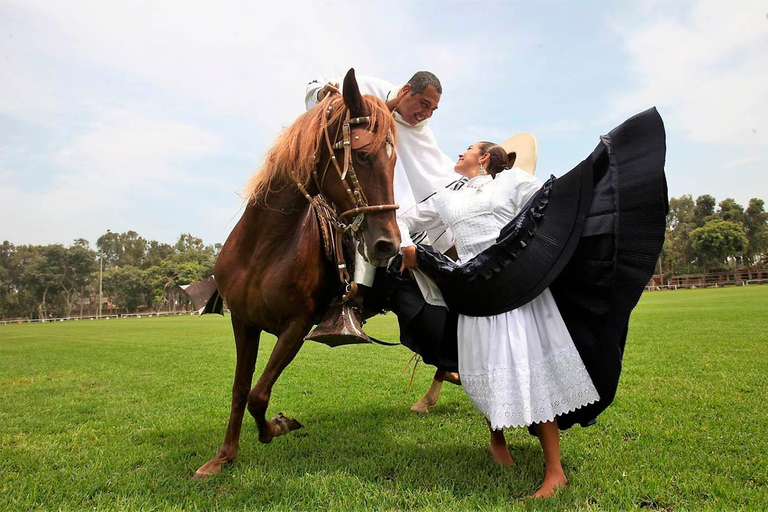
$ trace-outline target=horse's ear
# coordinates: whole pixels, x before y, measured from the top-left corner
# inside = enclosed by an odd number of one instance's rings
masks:
[[[344,79],[343,86],[343,93],[344,103],[350,111],[351,117],[359,117],[367,114],[361,94],[355,76],[354,68],[350,68]]]

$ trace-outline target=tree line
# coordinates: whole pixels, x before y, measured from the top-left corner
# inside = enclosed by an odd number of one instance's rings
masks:
[[[146,240],[134,231],[115,233],[108,231],[96,240],[96,248],[92,249],[87,240],[77,239],[69,248],[59,244],[16,246],[6,241],[0,246],[0,319],[87,316],[97,313],[99,290],[99,267],[104,268],[101,277],[102,295],[113,312],[137,312],[141,310],[168,310],[187,303],[187,298],[179,286],[194,283],[210,276],[221,244],[207,245],[200,239],[189,234],[182,234],[174,245]],[[702,195],[694,200],[689,194],[670,199],[670,212],[667,218],[666,238],[657,269],[667,280],[670,276],[721,271],[744,267],[749,271],[768,266],[768,214],[761,199],[753,198],[745,208],[729,197],[718,204],[712,195]]]
[[[97,239],[94,250],[86,239],[78,239],[68,248],[60,244],[42,245],[15,245],[5,240],[0,247],[0,319],[19,318],[37,319],[54,317],[89,316],[98,313],[99,287],[101,282],[104,313],[132,313],[150,309],[155,311],[172,310],[189,302],[179,285],[194,283],[210,276],[221,244],[207,245],[200,239],[189,234],[182,234],[174,245],[147,240],[134,231],[119,233],[108,231]]]
[[[742,266],[749,272],[765,266],[768,249],[768,216],[762,199],[751,198],[746,209],[731,198],[724,199],[718,204],[713,196],[707,194],[697,197],[695,202],[690,194],[670,199],[670,210],[667,220],[666,237],[660,260],[661,269],[656,270],[667,276],[734,270]]]

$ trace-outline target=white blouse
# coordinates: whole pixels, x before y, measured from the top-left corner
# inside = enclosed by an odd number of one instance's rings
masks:
[[[398,217],[398,223],[401,234],[401,247],[414,245],[408,233],[447,226],[453,230],[454,240],[460,261],[466,262],[493,244],[499,235],[501,229],[513,219],[530,198],[544,184],[541,180],[518,168],[514,167],[498,174],[495,179],[488,175],[481,175],[470,179],[464,187],[458,190],[442,189]]]

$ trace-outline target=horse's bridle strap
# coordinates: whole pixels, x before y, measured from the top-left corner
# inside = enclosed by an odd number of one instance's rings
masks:
[[[372,212],[386,211],[399,209],[399,204],[383,204],[381,205],[372,205],[354,208],[346,211],[339,215],[340,219],[350,215],[355,215],[363,213]]]
[[[372,143],[374,138],[373,132],[356,126],[361,125],[370,125],[371,120],[370,116],[366,116],[351,118],[348,108],[341,128],[342,140],[332,143],[328,128],[328,120],[332,112],[332,106],[329,104],[323,129],[325,143],[330,154],[323,176],[332,162],[347,193],[355,207],[338,215],[334,204],[327,202],[320,192],[316,197],[311,196],[303,184],[297,182],[297,186],[321,219],[327,220],[336,229],[335,254],[340,281],[346,288],[343,300],[347,301],[356,294],[357,286],[350,278],[343,255],[341,237],[349,231],[356,233],[360,229],[366,213],[389,211],[398,209],[399,205],[393,204],[369,205],[358,180],[352,162],[352,150],[364,147]],[[343,170],[338,162],[333,150],[343,150]],[[312,172],[319,192],[321,187],[316,167]],[[345,217],[355,217],[348,223],[342,222]],[[386,143],[393,144],[390,133]]]

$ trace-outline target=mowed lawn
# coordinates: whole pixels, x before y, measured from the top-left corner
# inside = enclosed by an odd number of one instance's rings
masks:
[[[433,369],[421,365],[409,390],[410,373],[401,373],[411,355],[404,347],[350,346],[332,349],[309,341],[275,386],[269,416],[281,411],[303,423],[304,428],[261,446],[253,420],[246,413],[239,456],[222,474],[205,481],[190,480],[194,470],[214,455],[223,438],[228,416],[235,355],[229,320],[216,316],[130,319],[0,326],[0,510],[593,510],[768,510],[768,285],[735,288],[645,293],[633,316],[617,399],[593,427],[571,429],[562,435],[563,461],[572,484],[552,499],[534,502],[524,498],[540,484],[544,466],[538,442],[521,428],[507,435],[516,466],[503,469],[492,462],[485,423],[459,387],[447,385],[438,405],[426,416],[413,415],[408,408],[427,389]],[[371,334],[393,342],[397,337],[396,319],[390,316],[373,319],[367,327]],[[273,346],[274,337],[263,336],[257,369],[260,373]]]

